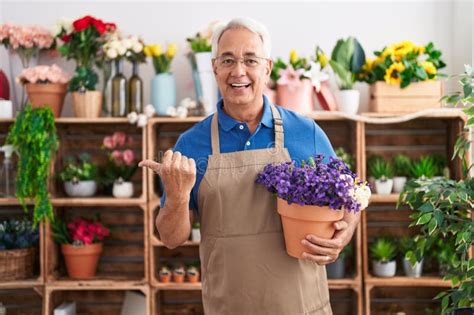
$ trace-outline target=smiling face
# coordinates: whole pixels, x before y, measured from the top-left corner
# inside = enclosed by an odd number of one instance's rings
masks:
[[[218,60],[213,60],[213,68],[217,83],[220,90],[226,106],[236,106],[240,107],[257,105],[262,103],[263,90],[270,76],[272,65],[271,59],[259,59],[259,65],[254,67],[246,67],[242,62],[238,62],[232,67],[228,68],[220,66]],[[224,56],[229,56],[237,59],[247,57],[265,57],[262,40],[259,35],[245,28],[236,28],[227,30],[223,33],[219,41],[217,53],[217,57]]]

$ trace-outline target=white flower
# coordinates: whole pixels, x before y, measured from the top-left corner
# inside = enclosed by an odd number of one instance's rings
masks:
[[[136,112],[132,112],[128,114],[127,117],[130,124],[135,124],[137,122],[138,118],[138,116]]]
[[[156,111],[153,105],[151,104],[149,104],[145,106],[144,110],[144,114],[149,118],[153,117]]]
[[[189,108],[191,102],[192,102],[191,98],[187,97],[188,98],[184,98],[183,101],[182,99],[179,105],[180,107]]]
[[[148,119],[146,115],[144,114],[139,114],[138,117],[137,121],[137,125],[138,127],[142,127],[142,128],[146,126],[147,125]]]
[[[308,78],[311,80],[312,84],[316,89],[317,92],[319,92],[321,88],[321,82],[329,79],[329,75],[321,70],[321,65],[318,63],[311,62],[311,68],[303,74],[303,76]]]
[[[166,112],[167,115],[174,117],[177,115],[176,112],[176,108],[174,107],[169,107]]]
[[[185,107],[179,106],[176,111],[176,115],[180,118],[186,118],[188,113],[188,109]]]
[[[365,184],[361,184],[363,185],[359,185],[355,188],[355,192],[353,192],[353,197],[355,198],[356,202],[360,204],[360,209],[362,210],[366,208],[367,208],[371,195],[371,191],[369,187]]]
[[[72,20],[67,18],[60,18],[60,20],[59,18],[53,27],[52,26],[51,32],[53,35],[54,36],[58,35],[61,31],[63,28],[67,34],[71,33],[73,29]]]
[[[120,44],[118,48],[117,47],[117,52],[120,56],[124,56],[127,51],[127,48],[123,45]]]
[[[128,39],[124,39],[123,41],[122,39],[122,45],[127,49],[128,49],[132,48],[133,44],[132,40]]]
[[[143,49],[143,45],[141,43],[137,42],[138,43],[133,44],[132,51],[135,53],[140,53]]]
[[[107,58],[111,59],[115,59],[118,55],[116,50],[113,48],[109,48],[111,49],[108,49],[106,53],[107,57]]]

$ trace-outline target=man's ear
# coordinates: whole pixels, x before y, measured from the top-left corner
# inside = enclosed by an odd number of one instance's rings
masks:
[[[270,57],[267,61],[266,72],[267,77],[270,77],[271,72],[273,67],[273,61]]]
[[[216,59],[214,58],[212,58],[211,61],[214,75],[217,75],[216,68]]]

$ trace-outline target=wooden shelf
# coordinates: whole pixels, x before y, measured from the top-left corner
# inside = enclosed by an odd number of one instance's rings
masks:
[[[21,288],[30,288],[43,285],[45,284],[41,278],[31,278],[33,279],[18,280],[10,281],[0,282],[0,289],[11,289],[16,288],[14,289]]]
[[[451,282],[444,280],[440,277],[428,276],[423,276],[419,278],[406,277],[402,276],[398,276],[387,278],[375,277],[368,275],[364,280],[366,284],[374,286],[385,286],[383,287],[392,286],[429,287],[451,287]]]
[[[45,285],[56,288],[59,287],[71,289],[82,288],[89,288],[93,289],[102,287],[107,288],[112,288],[116,289],[123,288],[127,288],[142,287],[147,284],[147,281],[143,279],[141,280],[112,279],[105,278],[97,278],[89,280],[72,280],[74,279],[55,280],[47,281]]]
[[[84,198],[52,198],[51,203],[55,206],[137,206],[142,205],[147,203],[146,199],[145,197],[135,198],[122,198],[106,197]],[[20,205],[20,204],[17,198],[0,198],[0,205]],[[34,205],[34,201],[27,201],[27,205]]]
[[[171,282],[169,283],[157,283],[154,287],[161,290],[201,290],[202,288],[201,282],[195,283],[183,282],[185,283],[175,283]]]
[[[370,204],[377,203],[397,203],[399,196],[399,194],[391,194],[387,195],[373,194],[370,199]]]

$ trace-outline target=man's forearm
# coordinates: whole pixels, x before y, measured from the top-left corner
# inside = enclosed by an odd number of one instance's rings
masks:
[[[357,226],[360,221],[361,212],[360,211],[356,213],[350,213],[346,211],[344,215],[343,219],[348,225],[348,229],[349,229],[354,233],[355,229],[356,231]]]
[[[187,240],[191,231],[191,227],[189,213],[189,199],[174,200],[168,197],[165,201],[164,207],[159,212],[156,221],[156,226],[160,235],[161,240],[165,246],[171,249],[179,246]]]

